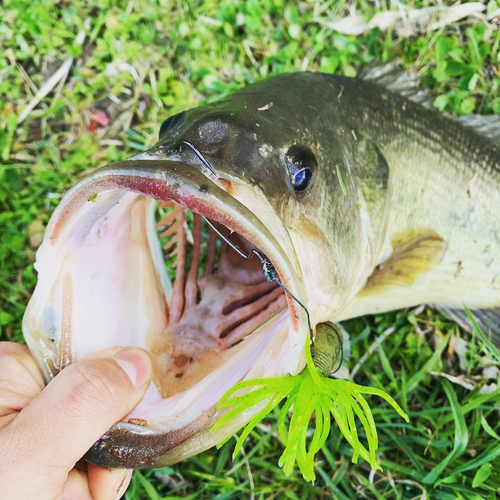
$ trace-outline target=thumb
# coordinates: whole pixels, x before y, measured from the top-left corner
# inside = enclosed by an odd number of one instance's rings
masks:
[[[95,354],[63,369],[32,402],[22,410],[13,422],[9,434],[16,437],[17,444],[27,450],[25,459],[33,463],[34,467],[47,466],[52,472],[59,471],[63,474],[67,473],[95,442],[100,437],[114,424],[125,416],[135,407],[145,394],[152,375],[152,361],[146,350],[135,348],[112,348]]]

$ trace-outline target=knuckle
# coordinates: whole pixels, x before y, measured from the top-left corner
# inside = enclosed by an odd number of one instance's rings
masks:
[[[94,406],[98,406],[115,407],[121,405],[124,385],[123,379],[116,367],[112,366],[116,363],[110,361],[106,362],[102,360],[85,360],[74,365],[77,373],[77,377],[78,381],[75,388],[74,397],[79,399],[82,402],[87,402]]]
[[[13,342],[0,342],[0,363],[3,367],[5,363],[13,362],[13,359],[17,363],[24,358],[28,354],[29,356],[29,350],[27,346]]]
[[[9,374],[9,379],[12,373],[18,374],[18,373],[22,367],[19,362],[18,356],[14,354],[15,355],[10,355],[0,356],[0,373],[3,375],[2,378],[8,378],[4,376]]]
[[[35,397],[40,393],[43,387],[43,382],[40,377],[35,377],[30,369],[30,366],[25,363],[24,355],[19,353],[19,351],[14,349],[0,357],[0,412],[11,410],[20,410],[30,402]]]

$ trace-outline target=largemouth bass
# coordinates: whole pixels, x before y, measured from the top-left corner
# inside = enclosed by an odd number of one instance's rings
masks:
[[[251,408],[213,433],[210,429],[223,413],[215,408],[222,395],[239,380],[298,374],[304,367],[304,343],[309,333],[307,306],[313,331],[319,325],[361,315],[429,303],[459,309],[463,307],[488,309],[492,318],[500,302],[500,164],[498,116],[485,121],[475,118],[474,128],[442,115],[372,81],[315,73],[298,73],[276,76],[247,87],[215,103],[175,115],[162,125],[159,142],[149,151],[96,170],[69,191],[53,215],[37,255],[38,282],[24,319],[24,334],[48,381],[65,366],[95,351],[112,346],[138,346],[148,349],[154,359],[154,379],[141,403],[92,447],[87,458],[94,463],[111,467],[143,468],[172,464],[207,449],[238,430],[259,408]],[[272,265],[280,281],[294,296],[274,282],[266,280],[259,258],[243,258],[254,250]]]

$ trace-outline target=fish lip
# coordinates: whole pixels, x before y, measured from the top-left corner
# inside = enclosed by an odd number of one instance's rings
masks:
[[[143,194],[160,201],[171,200],[183,207],[224,225],[236,231],[253,244],[272,261],[281,282],[306,306],[305,288],[302,284],[300,270],[293,267],[295,255],[289,256],[261,220],[243,204],[220,187],[216,183],[195,167],[186,162],[168,158],[159,160],[153,159],[132,159],[103,167],[95,171],[69,191],[56,210],[46,231],[50,244],[54,245],[74,212],[101,191],[117,189]],[[98,465],[131,468],[141,468],[154,467],[158,460],[173,450],[181,443],[215,423],[211,415],[202,414],[202,418],[176,431],[157,432],[157,446],[142,446],[138,457],[136,453],[124,453],[125,448],[132,452],[130,445],[140,445],[140,440],[145,428],[131,424],[122,425],[118,423],[90,449],[86,459]],[[288,307],[291,326],[288,333],[287,370],[292,374],[298,373],[304,366],[304,343],[309,332],[306,313],[287,295]]]

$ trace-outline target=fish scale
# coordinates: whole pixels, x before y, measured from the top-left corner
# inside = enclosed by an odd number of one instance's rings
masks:
[[[378,258],[387,254],[394,248],[424,231],[432,230],[444,240],[446,248],[442,261],[429,273],[422,273],[411,287],[397,287],[378,295],[362,296],[354,300],[339,316],[343,319],[357,315],[384,311],[426,303],[444,303],[460,309],[465,302],[470,308],[498,307],[500,303],[500,287],[494,283],[494,277],[500,274],[500,242],[494,237],[500,229],[500,221],[495,215],[500,207],[500,154],[495,143],[455,121],[423,108],[398,96],[394,96],[388,105],[376,100],[380,110],[375,119],[384,123],[384,129],[375,126],[373,136],[390,167],[390,205],[384,245],[379,248]],[[470,182],[474,179],[475,185],[474,194],[470,195]],[[490,252],[494,260],[487,265]]]

